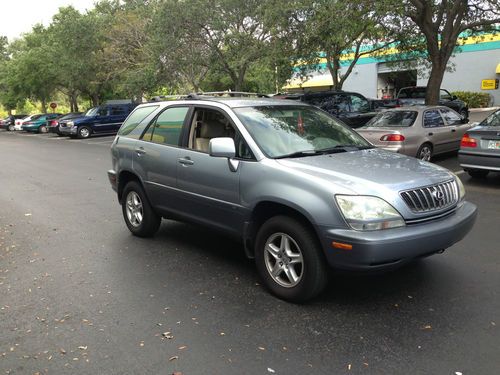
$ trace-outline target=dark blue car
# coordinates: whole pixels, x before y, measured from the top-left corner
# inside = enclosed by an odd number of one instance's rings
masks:
[[[130,103],[109,103],[101,105],[102,106],[92,108],[83,115],[74,119],[63,120],[59,122],[59,131],[61,134],[76,138],[87,138],[94,134],[116,134],[121,125],[131,112],[136,106],[136,104],[128,102]]]

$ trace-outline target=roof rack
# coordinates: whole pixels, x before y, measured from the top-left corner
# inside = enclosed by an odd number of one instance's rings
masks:
[[[201,97],[208,97],[206,96],[213,97],[250,97],[267,98],[271,97],[269,95],[261,93],[244,92],[234,91],[214,91],[212,92],[205,92],[193,93],[189,95],[188,94],[188,98],[195,99],[197,99]]]
[[[160,95],[152,97],[149,101],[152,102],[157,102],[171,100],[185,99],[189,97],[189,95]]]

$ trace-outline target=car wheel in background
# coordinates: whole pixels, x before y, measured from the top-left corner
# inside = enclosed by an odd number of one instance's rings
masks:
[[[15,131],[14,125],[9,125],[7,129],[9,131]]]
[[[473,178],[486,178],[489,173],[489,171],[487,170],[473,169],[467,171],[469,175]]]
[[[149,237],[154,235],[157,231],[161,222],[161,217],[155,213],[148,200],[141,185],[135,181],[130,181],[125,187],[122,196],[122,210],[125,222],[130,231],[135,235],[141,237]]]
[[[48,130],[46,126],[44,125],[43,125],[39,127],[38,131],[39,133],[43,133],[44,134],[48,132]]]
[[[79,127],[77,133],[78,138],[83,139],[89,138],[91,134],[91,130],[89,127],[83,126],[81,127]]]
[[[460,110],[459,113],[462,117],[462,118],[467,119],[468,119],[468,111],[464,108]]]
[[[417,152],[416,157],[417,158],[424,161],[430,161],[432,156],[433,149],[431,144],[427,143],[423,143],[425,144],[421,145]]]
[[[308,227],[299,221],[287,216],[275,216],[264,223],[258,231],[255,247],[255,259],[258,271],[266,287],[279,298],[293,302],[303,302],[318,295],[324,288],[327,282],[327,274],[326,263],[317,237]]]

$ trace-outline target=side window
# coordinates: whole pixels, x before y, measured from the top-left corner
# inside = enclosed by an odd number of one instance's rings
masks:
[[[424,127],[429,128],[444,126],[444,122],[439,111],[437,110],[429,110],[425,112],[424,117]]]
[[[114,106],[116,107],[111,107],[110,111],[110,115],[125,115],[127,113],[125,107],[124,107]]]
[[[351,110],[354,112],[365,112],[369,111],[370,107],[368,101],[365,99],[359,96],[355,95],[351,95]]]
[[[150,127],[142,139],[153,143],[178,146],[179,142],[179,139],[186,116],[189,110],[189,107],[176,107],[172,108],[169,108],[162,112]]]
[[[122,136],[126,136],[131,138],[138,139],[142,133],[144,129],[147,124],[138,125],[160,106],[148,106],[136,109],[127,119],[122,125],[118,131],[118,135]]]
[[[460,125],[462,122],[460,115],[453,111],[448,109],[440,109],[441,113],[443,116],[445,120],[447,125]]]
[[[450,101],[451,99],[452,101],[451,96],[446,90],[442,90],[441,88],[440,93],[440,98],[441,100],[445,100]]]
[[[108,112],[108,108],[106,107],[99,107],[98,111],[98,115],[101,116],[107,116]]]

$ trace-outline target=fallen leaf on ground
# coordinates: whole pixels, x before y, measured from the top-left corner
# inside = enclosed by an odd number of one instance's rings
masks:
[[[180,357],[176,356],[173,356],[169,358],[169,361],[173,361],[178,359]]]
[[[83,350],[87,350],[88,346],[79,346],[78,349]]]
[[[267,368],[267,371],[271,373],[275,373],[275,370],[271,368]]]

